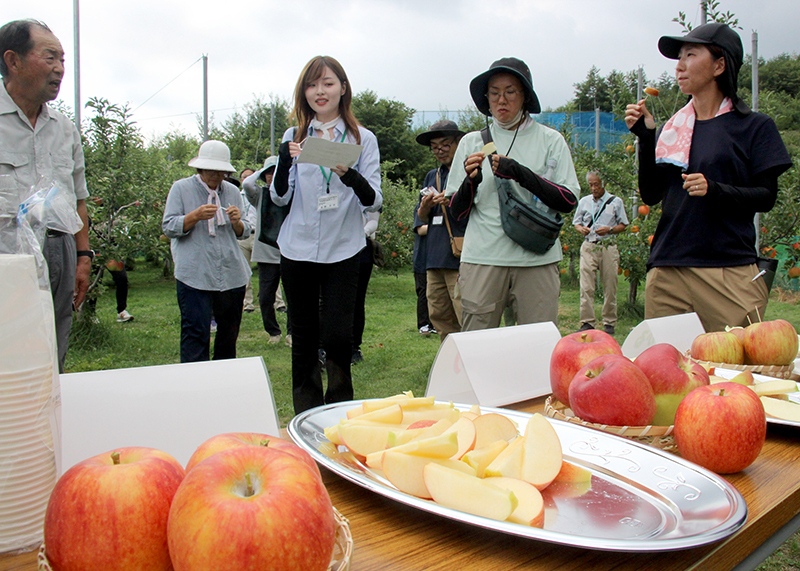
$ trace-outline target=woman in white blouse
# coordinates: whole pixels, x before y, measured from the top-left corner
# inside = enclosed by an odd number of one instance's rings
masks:
[[[286,131],[279,152],[279,161],[270,191],[273,202],[279,205],[292,204],[277,238],[281,253],[281,272],[290,313],[293,337],[292,358],[293,400],[295,413],[328,403],[352,400],[353,394],[351,371],[353,321],[359,270],[359,253],[364,246],[363,213],[378,211],[382,204],[379,151],[375,135],[360,125],[351,110],[352,90],[342,66],[330,56],[317,56],[306,65],[295,88],[293,114],[300,126]],[[331,169],[296,161],[307,137],[319,137],[338,142],[362,145],[361,155],[352,167],[338,166]],[[323,391],[318,351],[321,345],[326,350],[327,389]]]

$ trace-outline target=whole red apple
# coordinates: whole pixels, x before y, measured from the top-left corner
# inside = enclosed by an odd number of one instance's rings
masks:
[[[798,339],[797,332],[792,324],[782,318],[776,320],[754,323],[745,328],[744,349],[747,362],[754,365],[791,365],[798,356]]]
[[[575,415],[584,420],[595,423],[622,426],[639,426],[652,424],[656,409],[656,402],[652,387],[644,373],[628,358],[618,355],[603,355],[592,360],[576,374],[569,387],[570,405]]]
[[[767,426],[764,408],[759,398],[752,389],[737,383],[723,382],[697,388],[688,394],[680,404],[675,418],[674,435],[679,453],[685,458],[719,474],[735,473],[744,469],[755,461],[765,441]]]
[[[99,455],[76,464],[60,477],[50,497],[45,517],[44,532],[46,555],[54,571],[169,571],[171,566],[167,543],[167,524],[171,501],[184,476],[184,469],[170,454],[150,448],[130,447]]]
[[[608,354],[623,355],[620,346],[612,336],[600,330],[589,330],[570,334],[563,337],[557,342],[551,355],[550,368],[550,374],[551,388],[556,399],[569,406],[569,386],[578,371],[596,357]]]
[[[640,368],[650,382],[655,396],[656,408],[653,424],[665,426],[672,425],[678,406],[684,397],[692,390],[697,387],[709,384],[710,380],[707,371],[699,364],[683,355],[679,350],[672,345],[665,343],[660,343],[652,346],[645,350],[633,362]]]
[[[690,351],[691,357],[700,360],[718,363],[735,364],[744,364],[744,347],[735,334],[723,331],[700,334],[694,339]]]
[[[275,448],[293,455],[308,464],[311,468],[318,470],[317,465],[310,455],[301,448],[288,440],[266,434],[254,433],[224,433],[215,436],[205,441],[197,448],[188,461],[186,467],[187,474],[195,466],[210,456],[223,450],[248,446],[265,446],[271,448]]]
[[[301,460],[276,448],[257,446],[246,446],[218,452],[197,465],[189,472],[175,495],[170,511],[168,527],[169,549],[175,571],[252,571],[266,569],[273,571],[326,571],[330,563],[335,541],[335,521],[329,496],[318,473]]]
[[[744,340],[745,328],[740,326],[733,326],[735,327],[726,326],[725,331],[734,334],[739,339],[742,344],[744,344]]]

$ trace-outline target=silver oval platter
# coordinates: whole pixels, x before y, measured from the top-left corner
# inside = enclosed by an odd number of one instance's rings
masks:
[[[736,532],[745,522],[747,515],[746,501],[735,488],[719,476],[677,456],[637,442],[582,426],[551,419],[561,442],[564,459],[592,472],[590,482],[555,482],[542,492],[545,502],[545,521],[542,529],[489,519],[444,507],[433,502],[401,492],[380,474],[360,462],[341,445],[337,453],[324,434],[324,429],[339,423],[349,409],[362,405],[359,400],[318,407],[300,414],[289,423],[288,430],[290,437],[319,463],[338,475],[368,490],[404,504],[457,521],[505,533],[553,543],[598,550],[636,552],[668,551],[691,548],[718,541]],[[482,407],[482,413],[500,413],[513,420],[523,434],[530,414],[504,409]],[[470,405],[457,405],[457,409],[468,410]]]

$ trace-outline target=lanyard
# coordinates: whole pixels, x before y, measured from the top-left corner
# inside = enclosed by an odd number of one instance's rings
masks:
[[[322,166],[319,166],[323,177],[326,182],[326,194],[330,193],[330,182],[332,174],[331,170],[328,171],[327,176],[325,170]],[[341,140],[338,142],[344,142],[347,132],[345,127]]]

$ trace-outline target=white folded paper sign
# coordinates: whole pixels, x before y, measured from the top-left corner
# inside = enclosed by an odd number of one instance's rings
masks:
[[[553,349],[561,336],[556,326],[551,322],[540,323],[450,334],[441,346],[430,371],[426,394],[439,400],[486,406],[501,406],[541,396],[551,392],[549,374],[550,359]]]
[[[93,456],[122,447],[141,446],[159,449],[172,455],[184,466],[198,446],[210,437],[226,432],[254,432],[280,436],[280,425],[266,367],[261,356],[237,359],[65,374],[61,375],[62,449],[62,470]]]
[[[303,149],[297,160],[298,163],[309,163],[330,168],[340,165],[350,168],[356,163],[360,155],[362,149],[361,145],[339,142],[330,141],[319,137],[309,137],[303,145]]]
[[[634,359],[646,349],[655,344],[668,343],[675,346],[682,354],[689,350],[694,339],[705,331],[696,313],[687,313],[678,315],[644,320],[631,331],[626,338],[621,348],[624,356]]]

